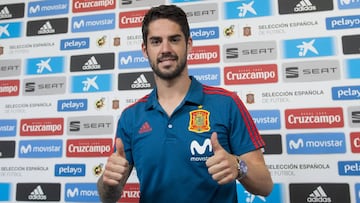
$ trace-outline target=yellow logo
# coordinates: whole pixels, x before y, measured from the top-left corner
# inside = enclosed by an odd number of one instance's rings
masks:
[[[196,110],[189,112],[190,118],[188,130],[197,133],[207,132],[210,131],[210,125],[209,118],[210,112],[207,111],[202,109],[197,109],[199,110]],[[202,108],[200,105],[199,108]]]

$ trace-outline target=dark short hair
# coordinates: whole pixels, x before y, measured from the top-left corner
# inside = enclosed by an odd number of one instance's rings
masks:
[[[150,23],[155,20],[160,19],[167,19],[172,21],[176,23],[180,26],[183,33],[187,42],[188,38],[189,40],[190,34],[189,26],[186,14],[181,8],[175,5],[159,5],[161,6],[153,7],[148,11],[144,17],[142,24],[142,35],[145,46],[147,45],[147,37],[149,32],[148,28]]]

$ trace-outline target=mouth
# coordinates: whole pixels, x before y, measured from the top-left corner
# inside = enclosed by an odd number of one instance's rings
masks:
[[[172,55],[165,55],[167,56],[163,56],[159,58],[158,58],[157,62],[158,60],[158,63],[169,61],[176,61],[177,59],[177,57]]]

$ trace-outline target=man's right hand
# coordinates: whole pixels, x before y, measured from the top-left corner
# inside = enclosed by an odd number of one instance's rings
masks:
[[[108,185],[111,186],[116,186],[120,184],[126,177],[127,179],[129,168],[129,164],[126,158],[122,141],[120,138],[116,138],[115,142],[116,152],[115,152],[108,158],[103,175],[103,183]]]

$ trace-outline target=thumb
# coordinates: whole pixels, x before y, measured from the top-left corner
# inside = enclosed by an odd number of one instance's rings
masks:
[[[115,145],[116,149],[116,154],[121,156],[124,157],[125,157],[124,146],[121,139],[120,138],[116,138],[115,143],[116,141]]]
[[[223,150],[223,149],[219,142],[217,137],[217,133],[215,132],[213,132],[211,136],[211,143],[213,150],[214,153],[219,152],[217,151]]]

